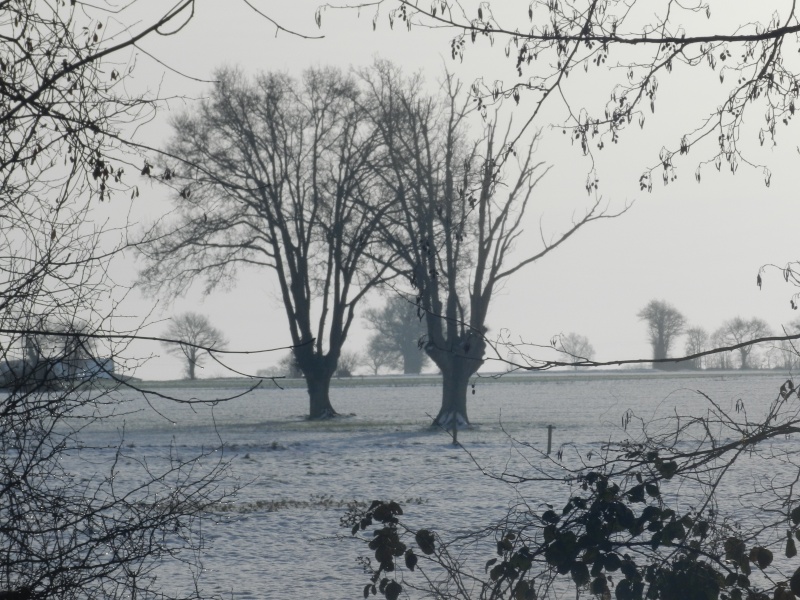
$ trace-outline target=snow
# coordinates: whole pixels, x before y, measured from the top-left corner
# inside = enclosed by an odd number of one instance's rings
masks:
[[[452,446],[450,435],[429,425],[438,408],[440,389],[432,385],[397,387],[365,386],[332,388],[332,403],[339,413],[356,415],[323,422],[306,421],[307,395],[303,389],[265,389],[236,400],[215,405],[183,405],[151,398],[156,413],[139,395],[127,393],[117,411],[126,413],[84,432],[86,445],[95,448],[118,443],[124,433],[125,450],[155,466],[173,449],[186,458],[214,448],[213,457],[231,461],[226,485],[244,485],[233,503],[214,513],[203,529],[206,546],[200,565],[199,584],[204,592],[232,599],[310,597],[337,599],[359,598],[367,578],[355,559],[367,549],[338,524],[347,502],[395,499],[403,505],[408,522],[435,530],[445,537],[499,520],[523,496],[535,510],[546,501],[559,505],[567,499],[568,488],[561,484],[530,483],[515,487],[494,480],[481,472],[533,474],[534,467],[556,476],[561,472],[557,464],[543,456],[547,441],[547,425],[554,425],[553,452],[563,449],[566,461],[600,451],[602,443],[631,436],[622,427],[622,416],[629,408],[649,421],[679,411],[705,411],[706,403],[695,390],[703,390],[723,407],[732,409],[740,397],[754,414],[769,405],[786,376],[778,374],[702,377],[651,377],[633,374],[619,377],[510,377],[495,381],[479,380],[468,402],[472,428],[458,432],[462,448]],[[165,563],[161,577],[167,590],[191,585],[190,575],[182,565]],[[225,390],[171,390],[170,394],[209,400],[225,395]],[[99,464],[112,450],[95,449],[91,458]],[[133,461],[120,464],[120,478],[135,465]],[[491,554],[474,557],[480,566]]]

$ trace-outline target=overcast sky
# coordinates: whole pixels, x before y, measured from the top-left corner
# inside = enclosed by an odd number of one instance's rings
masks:
[[[761,171],[743,168],[734,176],[705,169],[701,185],[693,180],[699,154],[680,163],[678,180],[666,187],[656,180],[652,194],[639,191],[638,179],[643,169],[656,163],[660,147],[675,144],[682,133],[695,127],[715,92],[707,77],[678,73],[660,85],[658,109],[642,132],[632,132],[596,156],[601,195],[613,211],[632,203],[632,208],[620,218],[591,224],[553,253],[518,274],[493,300],[489,316],[490,336],[507,330],[512,338],[545,345],[553,335],[574,331],[588,336],[600,360],[650,357],[645,326],[635,315],[651,299],[666,299],[684,313],[690,323],[713,331],[725,320],[736,316],[764,318],[775,329],[800,316],[788,306],[794,289],[784,283],[778,270],[767,273],[762,291],[755,284],[758,268],[767,263],[783,264],[797,257],[796,227],[800,220],[796,175],[800,166],[796,126],[781,130],[778,146],[760,149],[754,135],[751,143],[758,158],[768,162],[773,174],[771,187],[765,187]],[[324,39],[305,40],[280,32],[238,0],[199,0],[194,20],[176,36],[150,41],[143,47],[177,70],[197,79],[211,79],[217,66],[240,65],[245,71],[282,70],[297,75],[306,67],[331,64],[345,68],[367,65],[377,57],[390,59],[410,70],[421,70],[434,83],[446,66],[469,83],[478,76],[490,80],[514,77],[513,62],[498,51],[471,49],[462,65],[449,60],[450,31],[390,30],[384,14],[372,32],[372,12],[325,11],[320,30],[313,22],[318,0],[253,1],[254,5],[289,28]],[[272,272],[251,270],[233,289],[204,296],[196,291],[170,304],[160,301],[152,314],[156,321],[188,309],[204,313],[227,335],[232,349],[249,350],[289,345],[288,330]],[[540,244],[540,230],[546,238],[561,232],[591,201],[583,187],[590,164],[553,123],[561,115],[556,105],[535,125],[542,137],[536,156],[552,166],[540,185],[525,237],[517,247],[520,254]],[[141,55],[134,76],[136,85],[161,86],[161,94],[183,96],[138,134],[142,141],[158,145],[169,136],[168,113],[192,108],[191,98],[200,97],[209,86],[175,74]],[[143,180],[134,213],[142,224],[170,208],[167,192]],[[148,378],[180,378],[183,367],[179,360],[164,355],[147,362],[136,374]],[[279,354],[230,358],[236,369],[251,372],[279,361]],[[132,294],[127,313],[141,315],[153,309],[154,300]],[[364,346],[367,334],[358,326],[345,348],[357,352]],[[577,79],[572,90],[590,97],[597,89],[591,78]],[[129,260],[116,266],[119,279],[133,280],[136,269]],[[520,108],[504,107],[517,123],[525,118],[523,101]],[[200,376],[223,375],[222,367],[209,365]],[[155,336],[167,327],[162,321],[144,331]],[[137,348],[138,354],[164,354],[159,347]],[[501,365],[488,363],[486,369],[503,370]]]

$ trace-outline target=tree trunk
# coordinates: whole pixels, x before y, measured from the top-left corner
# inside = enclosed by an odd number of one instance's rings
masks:
[[[470,377],[475,371],[471,369],[465,369],[463,365],[457,364],[468,362],[461,358],[451,369],[442,371],[442,402],[440,410],[434,422],[435,425],[448,429],[452,428],[454,424],[458,427],[464,426],[469,424],[467,409],[467,392]]]
[[[329,355],[319,355],[307,346],[294,349],[298,367],[304,375],[309,396],[309,419],[321,420],[331,418],[337,415],[331,404],[329,395],[330,383],[339,359]]]
[[[475,374],[483,363],[485,344],[481,339],[473,336],[467,336],[466,340],[462,341],[456,345],[457,351],[438,351],[434,349],[427,350],[429,355],[442,372],[442,402],[440,410],[433,424],[449,429],[455,425],[459,427],[470,424],[467,411],[467,393],[470,378]]]
[[[423,352],[415,345],[413,348],[405,348],[402,350],[403,366],[404,374],[419,374],[422,368],[424,356]]]
[[[744,348],[742,348],[738,351],[740,351],[741,362],[740,369],[744,370],[749,368],[749,352],[746,352]]]
[[[310,403],[309,408],[309,419],[325,419],[333,417],[337,414],[330,401],[329,392],[331,375],[318,374],[310,377],[307,373],[306,378],[307,389]]]
[[[189,380],[195,380],[196,378],[195,367],[196,369],[196,363],[194,360],[190,359],[188,360],[187,375]]]

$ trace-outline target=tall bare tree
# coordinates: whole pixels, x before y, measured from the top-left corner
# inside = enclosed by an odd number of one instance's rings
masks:
[[[163,336],[172,340],[179,340],[186,343],[177,345],[173,342],[165,343],[168,353],[186,358],[186,372],[188,379],[192,380],[196,379],[196,368],[201,365],[211,348],[219,350],[227,347],[227,341],[221,331],[214,327],[206,316],[189,311],[175,316]]]
[[[535,186],[547,169],[533,158],[533,144],[519,150],[511,146],[508,132],[500,133],[495,124],[489,124],[480,140],[470,140],[467,125],[472,109],[459,84],[448,75],[438,98],[423,92],[420,78],[405,79],[399,70],[384,62],[362,75],[372,91],[368,104],[382,144],[381,162],[378,170],[391,193],[393,210],[383,221],[384,242],[401,261],[400,269],[414,289],[420,316],[424,317],[427,328],[425,351],[442,373],[442,403],[435,422],[443,426],[467,422],[467,390],[470,378],[484,362],[488,313],[493,293],[502,282],[553,251],[587,223],[606,217],[598,200],[562,233],[519,258],[509,257],[523,233],[523,216],[532,200]],[[520,158],[517,175],[513,179],[500,167],[501,159],[518,150]]]
[[[748,320],[740,317],[736,317],[725,322],[718,330],[716,336],[722,343],[722,345],[731,345],[740,344],[744,342],[772,335],[772,331],[768,324],[762,319],[755,317]],[[739,368],[744,369],[751,368],[751,356],[755,346],[751,345],[744,345],[738,348],[740,361]]]
[[[558,337],[557,346],[563,355],[565,361],[590,361],[594,359],[595,351],[588,338],[574,332]],[[577,370],[579,367],[575,365],[574,369]]]
[[[663,300],[651,300],[638,314],[639,319],[647,323],[649,339],[653,349],[653,360],[659,360],[667,358],[676,337],[684,332],[685,318],[675,307]],[[656,363],[655,367],[659,368]]]
[[[173,138],[166,151],[178,161],[167,169],[169,182],[176,186],[177,219],[156,226],[143,249],[148,264],[139,278],[151,292],[182,293],[192,282],[203,280],[206,292],[233,279],[244,268],[276,274],[298,366],[305,377],[309,395],[309,417],[326,418],[336,414],[329,398],[329,385],[354,318],[356,305],[384,274],[387,261],[369,261],[381,252],[373,243],[373,235],[383,215],[385,195],[375,184],[376,176],[372,167],[377,139],[360,106],[358,86],[353,79],[334,69],[309,69],[298,82],[284,74],[264,73],[251,80],[233,68],[219,71],[209,98],[173,121]]]

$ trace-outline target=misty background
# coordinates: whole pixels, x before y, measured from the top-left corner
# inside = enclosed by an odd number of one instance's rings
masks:
[[[591,224],[538,263],[525,268],[496,293],[489,312],[489,339],[506,334],[510,340],[548,346],[553,336],[574,331],[589,338],[599,361],[651,357],[646,325],[636,315],[652,299],[665,299],[684,314],[688,324],[712,331],[735,316],[763,318],[776,332],[799,316],[789,305],[794,289],[785,283],[779,270],[767,270],[761,291],[755,279],[763,264],[783,265],[796,258],[796,227],[800,214],[795,192],[800,155],[790,126],[778,132],[778,146],[757,146],[757,124],[745,121],[742,138],[753,158],[770,165],[771,183],[766,188],[762,171],[744,166],[735,174],[706,165],[700,185],[694,180],[695,167],[704,158],[698,150],[676,160],[678,179],[665,186],[655,177],[652,193],[640,190],[639,175],[657,162],[660,148],[676,145],[681,135],[697,126],[717,88],[706,74],[677,69],[660,83],[658,106],[642,131],[630,129],[618,144],[593,153],[594,165],[555,124],[565,117],[565,107],[553,101],[524,135],[542,134],[535,157],[552,167],[538,186],[518,248],[557,236],[595,199],[584,188],[593,168],[599,180],[599,194],[612,212],[632,203],[632,208],[619,218]],[[306,39],[279,31],[254,15],[245,2],[199,3],[196,14],[178,36],[145,40],[129,85],[140,84],[174,100],[135,135],[140,143],[160,148],[171,136],[170,116],[191,109],[193,101],[209,91],[215,68],[237,65],[248,74],[279,69],[295,76],[311,66],[365,67],[378,58],[392,60],[408,73],[421,71],[433,91],[447,69],[468,84],[477,79],[515,81],[514,62],[505,58],[501,44],[490,50],[488,41],[480,41],[461,62],[449,56],[450,30],[390,28],[385,15],[379,15],[373,28],[374,11],[321,10],[322,28],[315,25],[318,1],[264,2],[257,6],[287,29],[321,39]],[[188,310],[205,314],[225,335],[232,350],[257,350],[291,345],[274,274],[267,270],[242,271],[235,286],[203,295],[200,284],[172,303],[142,296],[136,289],[128,295],[122,309],[133,321],[151,315],[142,335],[161,335],[172,316]],[[133,176],[141,194],[134,201],[130,216],[143,228],[172,209],[170,191],[145,177]],[[135,342],[129,353],[149,357],[134,374],[145,379],[177,379],[183,375],[183,362],[155,343]],[[283,353],[231,356],[224,360],[237,370],[252,374],[279,361]],[[115,266],[114,278],[123,286],[133,282],[139,267],[131,253]],[[519,128],[527,117],[524,98],[517,109],[510,100],[501,107],[501,117]],[[344,349],[361,352],[370,333],[359,318]],[[596,73],[574,75],[569,85],[592,95]],[[209,361],[197,374],[201,377],[232,375],[221,366]],[[374,293],[359,311],[381,305],[386,299]],[[488,359],[482,371],[505,371],[505,365]],[[680,337],[670,354],[681,355],[684,341]],[[148,54],[159,57],[167,67],[153,60]],[[742,11],[730,10],[739,19]]]

